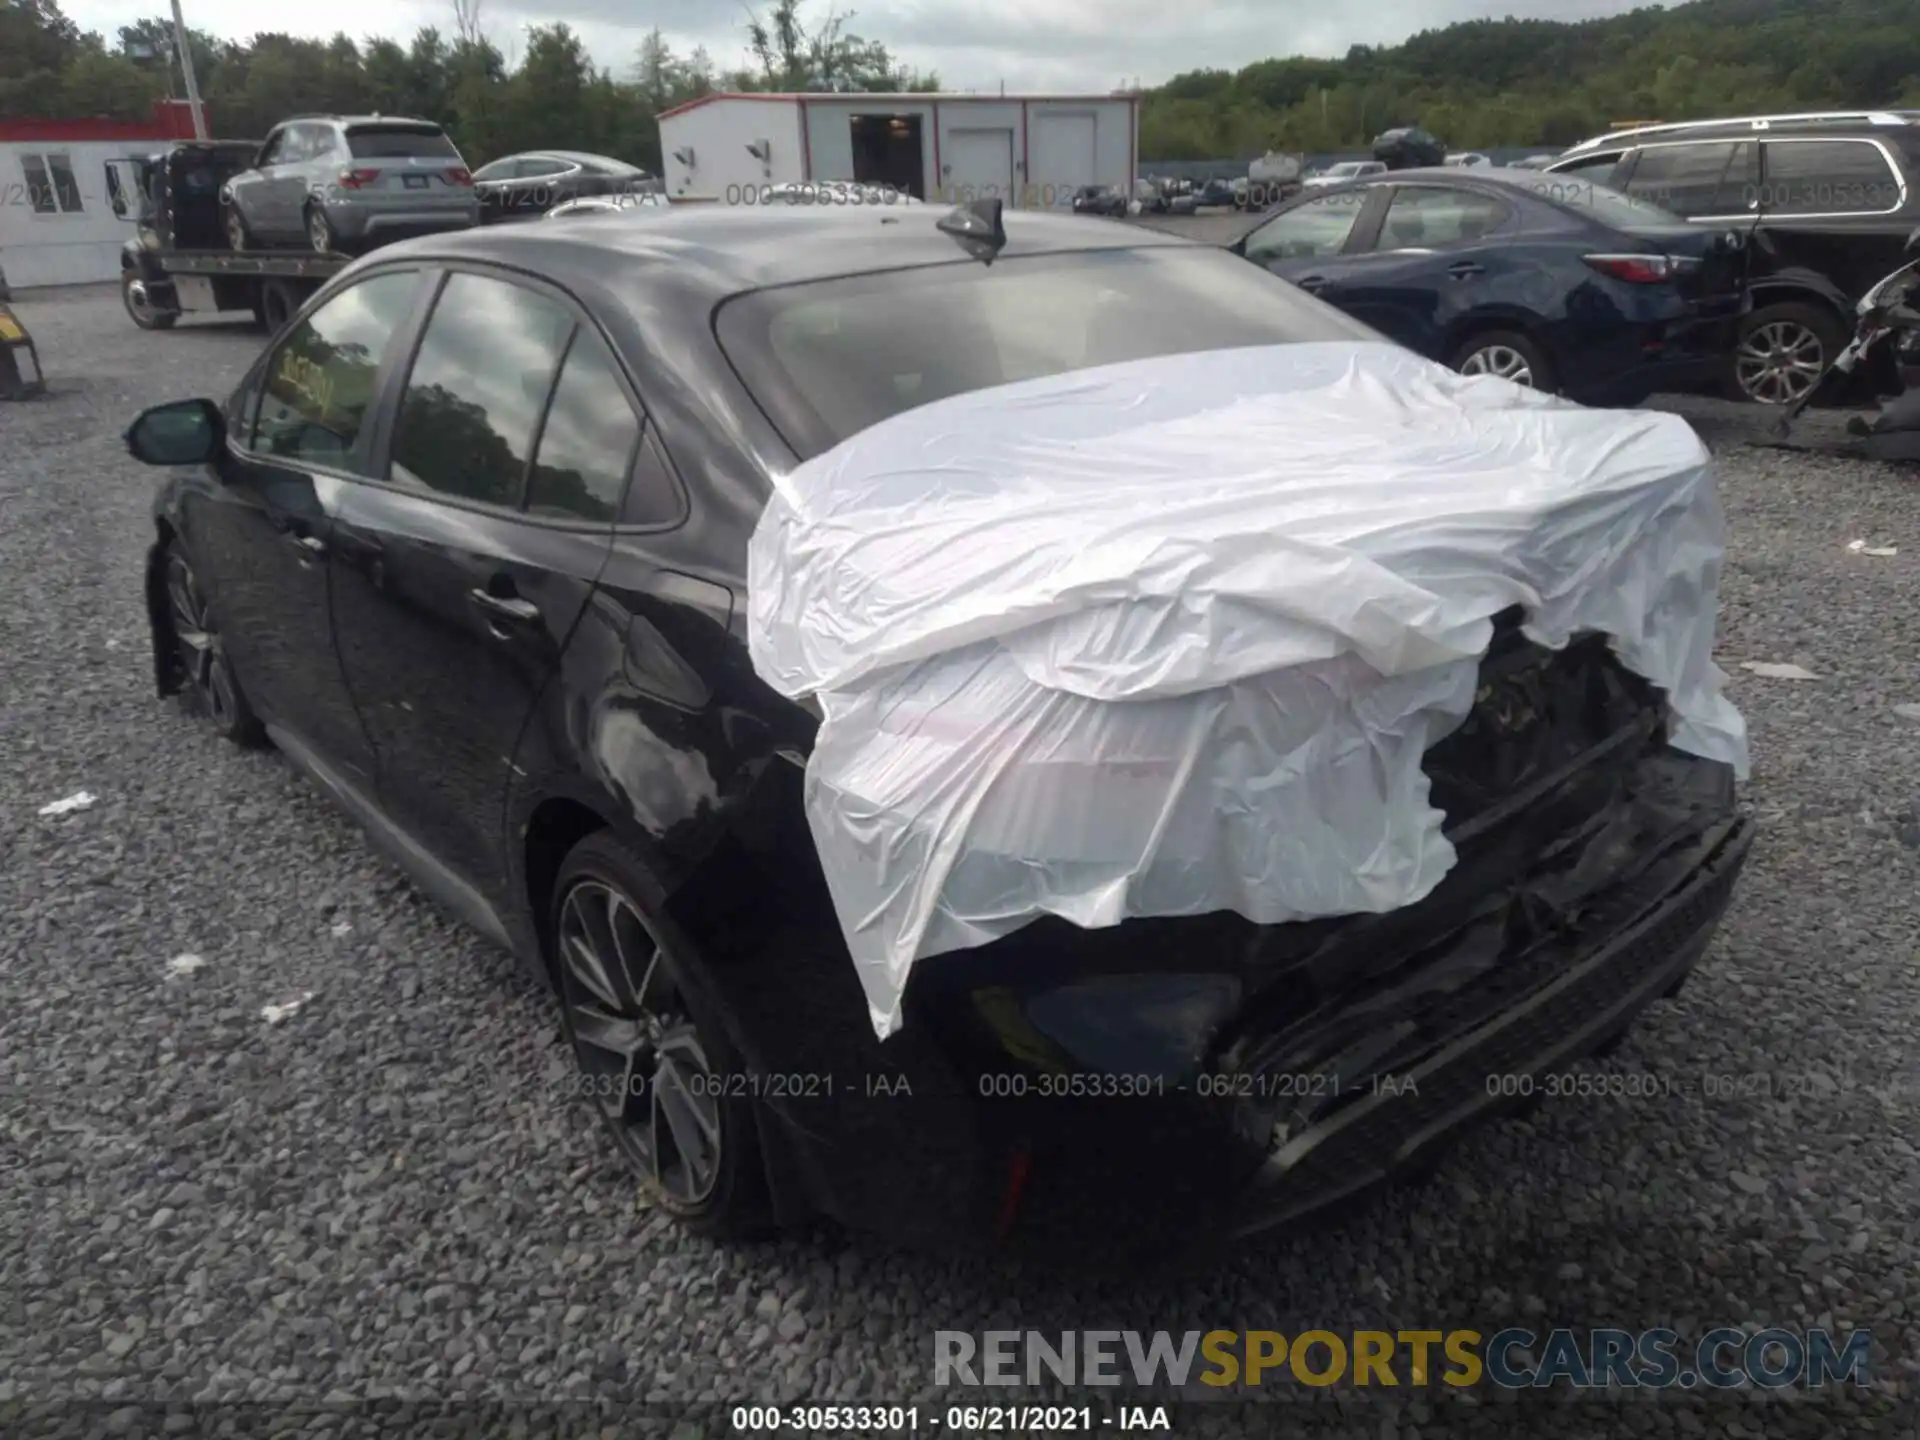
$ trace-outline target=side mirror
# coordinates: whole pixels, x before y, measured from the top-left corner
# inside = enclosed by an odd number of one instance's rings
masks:
[[[190,399],[150,408],[136,418],[124,435],[129,453],[145,464],[161,466],[189,465],[209,462],[217,456],[225,439],[223,417],[218,407],[208,399]]]

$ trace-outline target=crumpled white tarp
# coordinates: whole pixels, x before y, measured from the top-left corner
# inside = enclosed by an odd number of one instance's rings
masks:
[[[1048,913],[1091,928],[1138,916],[1234,911],[1259,924],[1393,909],[1425,896],[1455,863],[1420,765],[1425,749],[1465,719],[1498,611],[1523,605],[1531,638],[1556,649],[1582,629],[1608,633],[1622,662],[1668,693],[1675,745],[1746,771],[1745,728],[1711,659],[1724,528],[1707,451],[1686,421],[1668,414],[1591,410],[1490,377],[1464,377],[1388,344],[1341,342],[1240,349],[1129,362],[966,394],[897,414],[800,467],[780,482],[750,544],[750,647],[756,670],[783,695],[817,698],[824,717],[804,787],[811,827],[879,1035],[896,1029],[909,968],[919,958],[988,942]]]

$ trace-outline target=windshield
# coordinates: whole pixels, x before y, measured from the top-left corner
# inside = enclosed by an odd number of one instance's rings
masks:
[[[863,275],[752,292],[724,302],[716,316],[716,337],[746,386],[799,456],[810,457],[894,414],[946,397],[1012,382],[1141,358],[1226,348],[1327,340],[1379,340],[1377,333],[1238,257],[1206,247],[1150,247],[1003,259],[988,267],[972,261]]]
[[[348,130],[347,137],[352,157],[362,159],[391,158],[424,158],[457,160],[460,155],[451,141],[441,130],[416,127],[383,127],[357,126]]]

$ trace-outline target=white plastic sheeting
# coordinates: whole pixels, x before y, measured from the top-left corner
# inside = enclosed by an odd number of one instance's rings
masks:
[[[1259,924],[1392,909],[1420,900],[1455,863],[1420,767],[1424,751],[1465,719],[1498,611],[1523,605],[1531,638],[1557,649],[1581,629],[1607,632],[1624,664],[1667,691],[1677,746],[1746,770],[1745,728],[1711,659],[1724,528],[1707,452],[1685,420],[1660,413],[1593,411],[1489,377],[1466,378],[1386,344],[1343,342],[1231,350],[1130,362],[965,394],[904,412],[855,436],[781,480],[751,542],[750,641],[755,669],[785,696],[815,696],[825,718],[805,778],[810,824],[879,1034],[891,1034],[914,960],[988,942],[1048,913],[1091,928],[1138,916],[1234,911]]]

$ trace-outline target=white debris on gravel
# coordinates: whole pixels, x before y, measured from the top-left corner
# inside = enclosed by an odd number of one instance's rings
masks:
[[[167,970],[170,975],[181,976],[192,974],[205,966],[206,962],[203,956],[192,953],[184,953],[174,957],[167,962]]]
[[[350,922],[342,920],[334,922],[330,928],[330,933],[333,938],[338,939],[345,938],[351,934],[353,928]]]
[[[8,411],[0,454],[0,567],[33,577],[0,612],[10,727],[0,787],[0,1072],[17,1102],[0,1112],[0,1383],[54,1410],[42,1434],[99,1434],[115,1397],[197,1396],[237,1433],[373,1433],[311,1412],[327,1394],[567,1398],[574,1412],[500,1414],[493,1429],[584,1433],[593,1403],[910,1403],[942,1415],[956,1393],[929,1391],[934,1331],[1271,1328],[1431,1328],[1575,1325],[1872,1327],[1876,1383],[1912,1387],[1920,1282],[1920,1089],[1920,832],[1900,815],[1920,801],[1920,744],[1892,707],[1920,700],[1920,593],[1900,565],[1863,564],[1840,544],[1808,545],[1808,516],[1844,515],[1849,535],[1920,535],[1920,488],[1887,466],[1739,446],[1769,414],[1716,401],[1677,402],[1717,448],[1730,529],[1720,653],[1820,660],[1821,686],[1736,680],[1756,763],[1745,797],[1767,824],[1722,934],[1677,999],[1652,1005],[1611,1060],[1568,1068],[1632,1084],[1565,1085],[1525,1118],[1489,1125],[1447,1156],[1433,1182],[1351,1210],[1309,1235],[1245,1243],[1203,1274],[1054,1277],[1027,1265],[901,1251],[820,1233],[725,1249],[643,1211],[591,1106],[554,1104],[557,1012],[500,953],[447,922],[375,855],[363,834],[273,753],[235,749],[153,693],[151,665],[137,644],[116,655],[70,641],[102,623],[137,635],[154,473],[129,460],[119,434],[142,405],[233,390],[264,342],[245,328],[188,321],[169,333],[133,330],[112,286],[22,305],[43,351],[91,388]],[[1397,1397],[1397,1436],[1538,1440],[1548,1411],[1481,1392],[1413,1391],[1336,1390],[1337,1404],[1186,1406],[1174,1416],[1182,1440],[1275,1426],[1310,1437],[1382,1433]],[[1651,1404],[1581,1405],[1556,1423],[1570,1435],[1677,1437],[1743,1432],[1783,1440],[1894,1432],[1916,1395],[1837,1386],[1765,1406],[1663,1392]],[[287,1029],[264,1028],[253,1003],[313,983],[292,958],[312,955],[323,898],[348,906],[367,944]],[[117,800],[114,825],[37,822],[41,777],[83,775]],[[188,923],[177,945],[220,957],[192,983],[153,984],[155,938]],[[794,1340],[755,1313],[767,1293],[807,1322]],[[439,1428],[403,1405],[378,1432],[399,1438]],[[102,1326],[140,1339],[116,1360]],[[1769,1183],[1748,1195],[1724,1177],[1735,1171]],[[157,1408],[126,1433],[159,1433]],[[1016,1389],[965,1402],[1040,1399]],[[1855,822],[1870,803],[1889,823]]]
[[[1847,547],[1850,552],[1875,557],[1891,557],[1898,554],[1897,547],[1887,546],[1870,546],[1865,539],[1855,539]]]
[[[1794,681],[1810,681],[1820,679],[1818,675],[1798,665],[1790,663],[1758,662],[1739,662],[1741,668],[1763,678],[1780,679]]]
[[[86,809],[95,804],[97,797],[86,791],[81,791],[42,806],[37,813],[44,818],[62,815]]]
[[[268,1025],[277,1025],[283,1022],[299,1011],[315,994],[311,991],[304,991],[299,994],[283,1002],[266,1004],[261,1010],[261,1017]]]
[[[1903,703],[1893,706],[1894,713],[1906,719],[1920,720],[1920,703]]]

